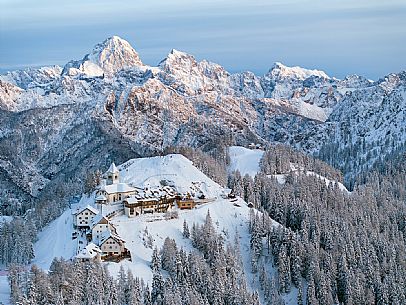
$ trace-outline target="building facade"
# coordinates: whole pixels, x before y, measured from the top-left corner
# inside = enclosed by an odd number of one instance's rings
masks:
[[[115,233],[116,231],[115,227],[112,225],[106,217],[99,214],[99,215],[95,216],[93,221],[92,224],[92,241],[98,244],[105,233],[111,231]]]
[[[73,222],[75,227],[82,228],[90,228],[93,221],[93,219],[99,212],[98,210],[90,206],[87,206],[75,212],[74,213]]]
[[[109,233],[104,235],[100,244],[100,248],[102,252],[102,257],[111,256],[119,256],[123,254],[126,250],[124,245],[124,241],[121,239],[115,234],[111,232],[107,232]]]
[[[177,205],[179,209],[183,210],[186,209],[193,209],[196,205],[196,203],[194,199],[188,198],[184,198],[186,199],[180,199],[176,200]]]

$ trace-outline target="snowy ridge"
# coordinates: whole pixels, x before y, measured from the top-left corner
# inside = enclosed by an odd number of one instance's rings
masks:
[[[306,175],[309,176],[314,176],[325,182],[327,187],[329,187],[331,183],[333,186],[337,186],[342,191],[347,193],[351,193],[348,190],[341,182],[333,181],[325,177],[311,171],[306,171]]]
[[[276,62],[269,72],[274,78],[284,79],[293,79],[304,80],[312,76],[328,79],[331,78],[323,71],[317,70],[313,70],[302,68],[297,66],[293,67],[288,67],[279,62]]]
[[[169,183],[175,185],[180,193],[185,193],[193,189],[199,188],[208,197],[217,197],[222,193],[222,188],[216,183],[210,179],[196,168],[191,161],[182,155],[178,154],[172,154],[170,155],[147,158],[132,159],[119,166],[121,181],[127,183],[140,187],[157,187],[161,185],[161,181],[165,179]]]
[[[230,160],[229,170],[232,171],[239,170],[242,177],[247,174],[253,177],[260,172],[260,164],[259,164],[264,152],[262,150],[254,149],[250,149],[243,147],[237,146],[233,146],[229,148]],[[325,182],[328,188],[330,184],[333,186],[337,185],[340,190],[346,193],[350,193],[348,190],[341,182],[333,181],[323,176],[312,171],[308,171],[302,168],[298,168],[295,164],[291,164],[291,171],[297,174],[304,172],[308,176],[314,176]],[[280,174],[268,175],[268,176],[276,179],[280,184],[284,184],[286,180],[287,173]]]
[[[314,176],[321,180],[321,181],[325,182],[326,186],[329,187],[330,185],[334,187],[336,186],[343,192],[348,194],[352,193],[340,182],[334,181],[327,178],[314,172],[310,171],[305,171],[306,176]],[[283,184],[286,182],[286,178],[288,174],[271,174],[273,175],[268,175],[268,177],[273,178],[275,178],[279,184]],[[302,171],[295,170],[291,170],[294,174],[299,175]]]

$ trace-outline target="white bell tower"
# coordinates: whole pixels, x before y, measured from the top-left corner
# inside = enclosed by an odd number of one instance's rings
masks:
[[[109,168],[107,172],[107,183],[108,185],[115,184],[119,183],[119,171],[113,162]]]

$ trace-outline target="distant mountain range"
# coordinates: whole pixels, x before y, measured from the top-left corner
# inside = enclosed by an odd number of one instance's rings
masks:
[[[246,145],[251,142],[264,144],[277,142],[289,145],[320,157],[345,171],[346,177],[351,178],[392,152],[404,149],[406,138],[406,71],[396,74],[390,74],[375,82],[358,75],[351,75],[341,80],[329,76],[322,71],[286,66],[278,62],[262,77],[251,72],[229,73],[220,65],[203,60],[199,62],[191,55],[174,49],[155,67],[143,64],[138,54],[127,41],[114,36],[99,44],[82,59],[70,61],[64,67],[54,66],[8,72],[0,77],[0,193],[13,191],[18,197],[28,199],[51,193],[59,183],[79,179],[90,169],[103,168],[112,160],[121,162],[133,157],[155,154],[169,146],[190,146],[209,150],[217,145]]]

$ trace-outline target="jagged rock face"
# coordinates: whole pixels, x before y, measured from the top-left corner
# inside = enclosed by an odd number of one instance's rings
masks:
[[[16,107],[18,103],[18,99],[23,89],[20,88],[10,83],[6,82],[4,82],[0,80],[0,109],[7,110],[14,110]]]
[[[261,83],[266,97],[273,98],[291,98],[293,90],[305,87],[319,87],[326,84],[330,79],[330,77],[322,71],[316,70],[310,70],[298,67],[287,67],[280,63],[275,63],[273,67],[264,76],[261,80]]]
[[[1,126],[0,149],[0,186],[0,194],[12,191],[10,195],[28,201],[47,196],[60,195],[64,184],[70,182],[73,192],[80,190],[88,171],[106,167],[112,161],[122,162],[134,157],[151,154],[149,149],[122,137],[111,120],[99,119],[93,109],[81,104],[70,104],[68,105],[60,105],[50,108],[38,108],[16,113],[0,111]]]
[[[258,99],[264,97],[264,93],[263,89],[261,85],[261,79],[252,72],[246,71],[247,72],[238,73],[230,75],[230,83],[237,96],[243,96],[252,99]]]
[[[172,50],[166,58],[160,62],[158,66],[162,71],[158,74],[159,79],[166,85],[171,87],[180,93],[188,95],[195,95],[200,94],[206,91],[217,91],[226,94],[230,94],[231,90],[230,85],[228,80],[229,74],[224,68],[217,64],[206,61],[197,62],[193,56],[183,52],[175,50]]]
[[[323,153],[331,144],[343,153],[354,143],[365,138],[374,148],[374,141],[384,141],[389,133],[396,143],[404,142],[405,114],[405,73],[392,74],[375,83],[359,76],[350,76],[342,80],[331,78],[321,71],[304,69],[297,67],[290,68],[278,63],[262,78],[250,72],[230,74],[220,65],[206,61],[199,62],[191,55],[174,50],[156,67],[144,66],[136,52],[126,41],[113,36],[97,46],[81,60],[68,63],[64,68],[54,67],[11,72],[0,77],[0,108],[3,119],[0,125],[0,168],[15,185],[26,191],[29,196],[39,196],[56,181],[76,178],[88,168],[102,168],[115,158],[123,160],[128,156],[152,154],[170,145],[184,145],[209,149],[219,143],[234,144],[282,142],[312,153]],[[352,162],[352,166],[362,164],[364,156],[360,153]],[[13,154],[9,148],[14,146],[17,153]],[[353,136],[351,141],[347,139],[349,131]],[[379,150],[385,154],[390,150]]]
[[[33,68],[29,68],[25,70],[18,70],[9,72],[5,75],[0,76],[0,79],[6,82],[11,83],[18,87],[22,89],[26,89],[39,87],[43,87],[59,78],[62,70],[60,66],[51,66],[49,67],[42,67],[37,69]]]

